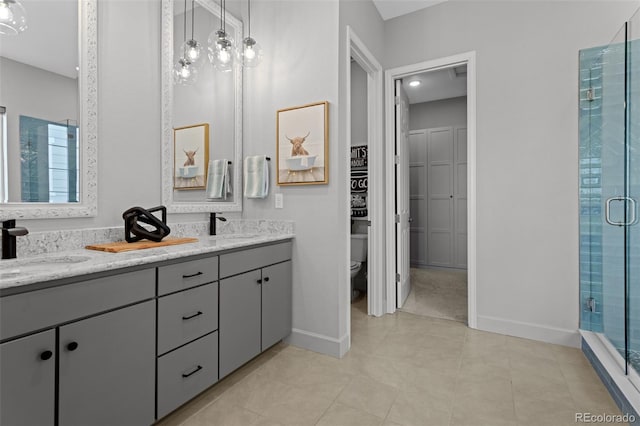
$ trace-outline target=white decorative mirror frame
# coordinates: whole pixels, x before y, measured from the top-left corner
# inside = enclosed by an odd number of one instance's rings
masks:
[[[173,116],[173,92],[174,82],[173,78],[174,58],[174,0],[162,0],[162,104],[162,204],[166,206],[169,213],[228,212],[242,212],[242,71],[241,67],[233,69],[234,99],[234,122],[227,125],[234,126],[233,149],[234,154],[232,171],[233,201],[216,202],[208,201],[179,201],[175,200],[174,181]],[[219,18],[220,14],[219,10],[220,5],[211,0],[196,0],[197,4]],[[226,12],[226,28],[232,27],[238,34],[243,35],[243,22]],[[219,28],[210,28],[214,31]]]
[[[97,0],[78,0],[79,12],[79,46],[80,72],[78,81],[79,89],[80,154],[80,178],[81,186],[79,203],[50,203],[18,202],[4,203],[0,204],[0,220],[13,219],[48,219],[82,217],[92,217],[97,215],[97,62]]]

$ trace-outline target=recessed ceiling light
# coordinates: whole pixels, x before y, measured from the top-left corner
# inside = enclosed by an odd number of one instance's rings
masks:
[[[413,80],[409,82],[409,86],[414,87],[416,87],[420,85],[421,83],[421,81],[419,80]]]

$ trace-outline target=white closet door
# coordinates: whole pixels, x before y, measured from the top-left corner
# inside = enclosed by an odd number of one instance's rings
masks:
[[[428,263],[433,266],[452,267],[454,263],[453,256],[454,232],[453,210],[454,206],[453,199],[454,188],[453,177],[454,171],[453,128],[449,127],[428,129],[428,147],[427,151],[428,161],[427,173],[428,219],[427,243],[428,251]]]
[[[427,134],[426,130],[410,131],[409,142],[410,198],[410,238],[411,242],[410,251],[410,258],[411,266],[423,267],[427,265],[427,240],[426,236],[427,218],[426,204],[427,192],[427,171]]]
[[[455,230],[454,253],[454,267],[467,269],[467,127],[454,127],[454,157],[455,163],[454,188],[454,209],[455,221],[454,226]]]

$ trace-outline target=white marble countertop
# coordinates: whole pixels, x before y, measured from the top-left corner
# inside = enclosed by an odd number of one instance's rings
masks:
[[[292,239],[295,235],[288,233],[266,233],[261,234],[226,235],[212,236],[198,236],[198,242],[117,253],[110,253],[86,249],[82,249],[45,254],[29,257],[0,261],[0,290],[77,276],[114,270],[196,255],[216,252],[266,243]]]

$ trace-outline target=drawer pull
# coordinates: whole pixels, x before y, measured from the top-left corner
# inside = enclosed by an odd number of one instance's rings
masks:
[[[203,312],[199,311],[198,312],[192,315],[188,316],[183,316],[182,319],[184,320],[188,320],[196,317],[203,314]]]
[[[77,342],[71,342],[66,345],[66,349],[69,351],[75,351],[78,347],[79,346]]]
[[[48,360],[53,356],[53,352],[49,350],[45,350],[47,351],[43,351],[40,355],[39,358],[44,361]]]
[[[199,271],[199,272],[192,274],[186,275],[182,275],[183,279],[195,277],[203,274],[203,272]]]
[[[268,282],[269,281],[269,277],[265,277],[264,280],[264,282]]]
[[[184,372],[182,375],[183,378],[187,378],[191,376],[199,371],[203,368],[202,366],[198,365],[194,370],[186,374]]]

